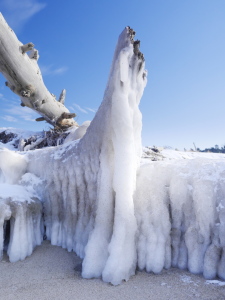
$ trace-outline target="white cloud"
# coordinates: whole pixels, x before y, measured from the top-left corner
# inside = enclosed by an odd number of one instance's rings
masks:
[[[15,118],[9,115],[6,115],[1,118],[5,120],[6,121],[11,122],[15,122],[19,121]]]
[[[10,105],[10,108],[4,109],[4,111],[11,115],[16,116],[18,117],[16,118],[22,119],[24,121],[30,121],[34,122],[37,117],[37,114],[29,108],[27,107],[22,107],[18,105]],[[12,118],[14,118],[13,116]]]
[[[88,112],[80,106],[77,104],[72,104],[76,107],[75,108],[84,113],[88,114]]]
[[[37,0],[1,0],[1,5],[4,9],[4,15],[8,23],[13,29],[17,31],[21,30],[25,23],[32,17],[37,13],[43,9],[46,5],[45,3],[41,3]]]
[[[91,112],[96,113],[96,109],[88,108],[90,107],[86,107],[84,108]]]
[[[54,74],[60,74],[66,72],[68,68],[66,67],[62,67],[54,70]]]
[[[54,68],[53,65],[46,66],[42,65],[40,65],[41,72],[43,76],[50,75],[59,75],[65,73],[68,69],[67,67],[63,66],[64,67]]]
[[[7,100],[3,94],[1,92],[0,94],[0,100],[6,102],[4,101],[8,101]]]
[[[88,107],[84,107],[84,108],[79,105],[75,103],[67,108],[71,109],[69,110],[72,111],[76,111],[78,110],[83,113],[88,114],[89,112],[96,113],[96,109],[93,109]]]

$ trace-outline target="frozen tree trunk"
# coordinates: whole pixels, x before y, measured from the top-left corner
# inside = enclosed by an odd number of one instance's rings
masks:
[[[82,276],[86,278],[102,277],[104,281],[117,285],[123,280],[128,280],[135,272],[137,260],[137,253],[135,245],[135,241],[137,226],[134,211],[133,195],[136,188],[136,175],[142,151],[141,138],[142,119],[138,106],[147,81],[146,76],[144,58],[139,49],[140,42],[133,40],[135,32],[127,26],[119,37],[103,101],[98,111],[83,137],[78,143],[66,144],[58,152],[53,149],[43,149],[41,156],[32,151],[28,153],[29,161],[27,170],[46,181],[45,198],[44,206],[46,233],[52,244],[62,246],[70,251],[74,250],[80,257],[84,258],[82,272]]]
[[[65,97],[65,89],[61,94],[58,102],[53,95],[49,92],[44,83],[42,77],[37,61],[39,56],[37,51],[32,43],[28,43],[24,45],[18,40],[15,34],[6,22],[1,13],[0,16],[0,71],[7,80],[6,85],[16,94],[20,97],[22,106],[26,106],[32,109],[43,117],[36,119],[38,121],[46,121],[55,127],[64,129],[77,124],[73,118],[76,115],[70,112],[64,105]],[[30,52],[28,56],[26,52]]]
[[[57,245],[75,251],[80,257],[84,258],[82,269],[82,276],[86,278],[102,277],[104,281],[117,285],[123,280],[128,280],[135,272],[137,261],[137,252],[135,244],[137,229],[137,224],[134,212],[134,201],[133,197],[136,186],[136,176],[142,151],[141,138],[142,119],[138,106],[147,81],[146,76],[144,58],[139,49],[140,42],[132,40],[135,33],[130,27],[126,27],[119,37],[103,101],[98,111],[83,137],[78,141],[71,141],[59,147],[46,148],[36,151],[29,151],[21,158],[24,169],[20,174],[27,172],[41,178],[44,185],[36,189],[43,192],[41,196],[43,200],[46,235],[53,245]],[[7,161],[19,162],[19,159],[13,160],[13,153],[0,151],[0,169],[2,169],[4,182],[10,180],[10,172],[14,171],[14,166],[5,165],[4,155],[9,155]],[[22,184],[17,178],[15,183]],[[12,244],[11,251],[13,253],[14,244]]]

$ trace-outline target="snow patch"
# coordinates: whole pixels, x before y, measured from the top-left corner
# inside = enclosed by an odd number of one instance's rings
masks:
[[[225,286],[225,282],[222,282],[218,280],[208,280],[204,283],[209,284],[213,284],[219,286]]]
[[[27,166],[27,162],[26,158],[22,156],[17,153],[10,151],[7,149],[2,149],[4,150],[0,150],[0,183],[8,183],[10,184],[17,183],[20,178],[25,172]]]
[[[70,131],[70,133],[67,137],[64,142],[64,144],[68,142],[74,141],[82,138],[85,134],[87,130],[90,125],[91,121],[85,121],[84,123],[77,128],[77,127],[72,128]]]

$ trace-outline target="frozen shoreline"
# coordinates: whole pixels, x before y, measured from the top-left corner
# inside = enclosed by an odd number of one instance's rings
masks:
[[[225,289],[224,282],[213,280],[211,284],[200,275],[194,275],[188,272],[177,269],[163,270],[159,275],[149,274],[145,272],[139,272],[128,281],[118,286],[113,286],[104,282],[100,279],[93,279],[89,280],[81,278],[81,261],[74,252],[68,252],[60,247],[50,245],[50,241],[44,241],[42,245],[37,247],[31,256],[22,261],[14,263],[9,263],[6,254],[0,264],[0,299],[9,300],[28,300],[71,299],[76,299],[80,300],[95,299],[99,300],[112,299],[139,299],[170,300],[195,299],[214,300],[212,299],[225,300]]]

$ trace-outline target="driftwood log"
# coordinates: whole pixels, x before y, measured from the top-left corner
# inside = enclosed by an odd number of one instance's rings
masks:
[[[0,71],[7,80],[6,85],[16,94],[20,97],[22,106],[27,106],[42,116],[35,121],[46,121],[56,128],[65,129],[72,126],[79,126],[73,118],[77,115],[70,113],[68,109],[64,106],[66,90],[63,90],[57,101],[54,95],[49,92],[45,85],[37,62],[39,57],[38,52],[34,47],[34,44],[30,42],[23,45],[17,38],[14,32],[8,25],[1,13],[0,14]]]

